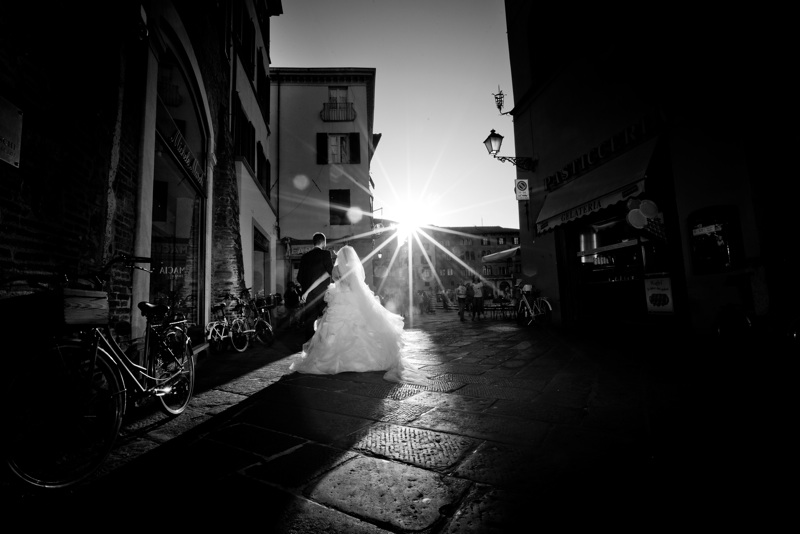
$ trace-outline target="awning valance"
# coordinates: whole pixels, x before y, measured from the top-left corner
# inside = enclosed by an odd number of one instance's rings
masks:
[[[638,196],[645,191],[645,176],[657,139],[652,139],[600,166],[600,167],[548,194],[536,221],[538,232],[546,232],[563,223],[569,222],[632,197]]]
[[[516,256],[520,255],[520,245],[510,249],[487,255],[482,258],[482,263],[497,263],[504,262]]]

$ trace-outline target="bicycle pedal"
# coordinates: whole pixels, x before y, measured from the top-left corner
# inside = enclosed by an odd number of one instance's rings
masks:
[[[153,393],[158,397],[166,395],[170,393],[172,389],[172,385],[167,385],[165,386],[160,386],[153,389]]]

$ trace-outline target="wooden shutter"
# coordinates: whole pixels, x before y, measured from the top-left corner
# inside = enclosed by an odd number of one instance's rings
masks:
[[[356,164],[360,163],[360,135],[356,132],[349,134],[350,150],[350,163]]]
[[[328,164],[328,137],[326,133],[317,133],[316,146],[317,144],[317,164],[323,165]]]

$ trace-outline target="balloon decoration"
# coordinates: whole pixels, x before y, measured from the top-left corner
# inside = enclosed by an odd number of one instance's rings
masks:
[[[657,204],[651,200],[643,199],[629,199],[627,205],[629,211],[626,217],[627,222],[634,228],[645,231],[651,236],[661,240],[666,240],[666,233],[663,221],[663,215],[659,212]]]

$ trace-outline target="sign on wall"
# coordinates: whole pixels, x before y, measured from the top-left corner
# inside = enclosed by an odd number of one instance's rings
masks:
[[[528,179],[515,179],[515,184],[516,200],[529,200],[529,196]]]
[[[670,278],[666,277],[660,278],[649,278],[645,279],[645,293],[647,301],[647,311],[651,313],[665,313],[674,312],[673,299]]]
[[[16,167],[20,166],[21,136],[23,111],[0,95],[0,159]]]

